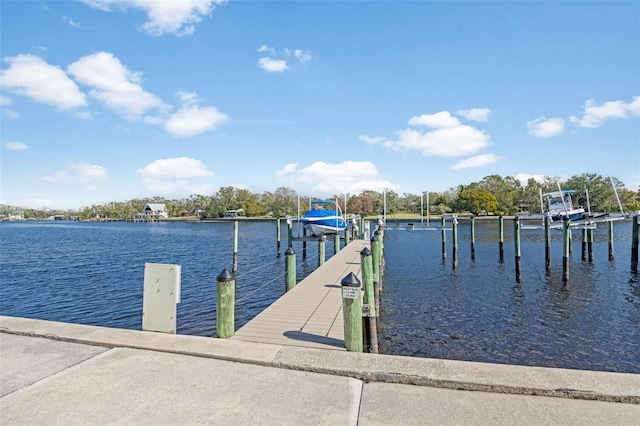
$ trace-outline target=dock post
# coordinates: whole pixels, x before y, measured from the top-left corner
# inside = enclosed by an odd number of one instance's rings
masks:
[[[235,333],[234,327],[235,283],[235,278],[231,271],[226,268],[218,275],[216,288],[217,296],[216,325],[218,338],[227,338],[232,337]]]
[[[281,253],[281,223],[280,218],[277,218],[276,220],[277,242],[277,256],[280,257]]]
[[[584,228],[582,230],[582,244],[581,249],[582,247],[581,253],[581,257],[582,261],[586,261],[587,259],[587,243],[588,239],[587,230],[588,229]]]
[[[292,247],[293,245],[293,237],[292,220],[289,218],[287,218],[288,236],[288,247]]]
[[[446,230],[445,228],[446,224],[446,220],[443,215],[443,217],[441,217],[441,230],[442,250],[442,259],[445,260],[446,258]]]
[[[550,226],[551,218],[547,215],[544,220],[545,232],[545,270],[547,273],[550,272],[551,266],[551,233]]]
[[[565,217],[563,220],[563,269],[562,280],[565,284],[569,279],[569,241],[570,236],[569,229],[569,220]]]
[[[613,221],[609,221],[608,224],[608,257],[609,261],[613,261],[614,259],[614,230]]]
[[[236,220],[234,221],[233,230],[234,234],[233,249],[233,264],[232,271],[235,275],[237,273],[238,257],[238,221]]]
[[[348,227],[345,227],[344,235],[345,243],[345,248],[350,242],[350,229],[349,231]]]
[[[521,225],[520,220],[517,216],[514,220],[514,233],[515,255],[515,268],[516,282],[520,283],[522,278],[521,265]]]
[[[359,222],[359,233],[360,231],[359,239],[364,239],[365,237],[365,221],[363,216],[361,216]]]
[[[337,231],[334,235],[334,255],[338,253],[340,250],[340,235]]]
[[[306,228],[303,227],[303,231],[302,229],[303,235],[303,242],[302,246],[303,246],[302,256],[302,260],[305,261],[306,261],[307,255],[307,242],[305,238],[307,234],[307,232]]]
[[[362,314],[361,282],[352,272],[341,280],[342,294],[343,311],[344,329],[344,339],[346,350],[354,352],[363,352],[363,337]]]
[[[470,224],[471,230],[471,260],[475,260],[475,218],[473,215],[470,220],[471,220]]]
[[[380,280],[380,246],[378,240],[374,234],[370,241],[370,245],[372,253],[372,267],[373,279],[374,283],[378,283]]]
[[[594,260],[594,249],[593,245],[594,241],[594,230],[592,229],[588,229],[588,262],[593,262]]]
[[[326,237],[323,235],[319,238],[318,243],[318,267],[324,264],[326,256],[325,255],[325,247]]]
[[[377,309],[374,289],[373,274],[372,251],[366,247],[360,252],[361,256],[361,262],[362,280],[364,284],[364,301],[368,308],[368,314],[364,318],[368,333],[367,334],[369,338],[369,344],[368,344],[370,353],[378,353],[377,322]]]
[[[296,286],[296,254],[292,247],[289,247],[285,252],[285,275],[286,293],[292,289]]]
[[[457,270],[458,264],[458,222],[455,216],[452,220],[452,258],[453,270]]]
[[[498,224],[499,222],[499,257],[500,263],[504,261],[504,232],[503,216],[501,215],[500,214]]]
[[[638,273],[639,249],[639,234],[638,213],[633,217],[632,224],[632,234],[631,257],[631,273]]]

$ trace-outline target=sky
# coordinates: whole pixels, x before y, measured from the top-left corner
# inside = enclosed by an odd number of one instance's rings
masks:
[[[258,194],[285,186],[312,198],[389,189],[401,194],[440,192],[496,174],[525,180],[545,176],[565,178],[587,172],[614,177],[636,191],[640,182],[640,1],[273,1],[147,0],[19,1],[3,0],[0,4],[0,203],[31,208],[68,209],[146,197],[186,198],[193,194],[212,195],[221,187],[236,186]]]

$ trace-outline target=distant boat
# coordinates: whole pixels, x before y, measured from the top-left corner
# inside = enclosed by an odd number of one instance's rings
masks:
[[[302,218],[302,222],[305,229],[313,235],[320,236],[327,234],[334,234],[346,229],[346,224],[339,206],[335,201],[329,200],[316,200],[311,202],[310,208]]]
[[[573,190],[560,190],[558,191],[542,194],[542,198],[546,200],[547,208],[546,214],[551,217],[552,221],[562,220],[566,217],[570,220],[579,220],[585,218],[585,210],[581,207],[574,207],[572,201],[572,195],[576,192]]]

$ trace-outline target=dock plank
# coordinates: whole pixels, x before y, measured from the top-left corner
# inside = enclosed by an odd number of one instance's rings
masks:
[[[341,280],[352,271],[360,278],[360,253],[362,249],[369,246],[369,240],[354,240],[303,280],[297,284],[295,288],[285,294],[235,333],[231,339],[252,342],[336,350],[346,350],[344,344],[344,329],[342,307]]]

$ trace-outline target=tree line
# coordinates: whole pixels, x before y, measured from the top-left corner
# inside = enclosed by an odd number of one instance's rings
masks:
[[[512,215],[519,212],[539,213],[545,209],[541,205],[540,194],[557,191],[558,187],[575,190],[574,205],[580,205],[593,211],[619,211],[618,202],[611,184],[613,180],[621,203],[625,211],[640,210],[640,188],[633,190],[625,188],[624,184],[616,179],[585,172],[563,181],[556,177],[545,177],[540,181],[530,178],[524,187],[519,180],[510,176],[489,175],[479,181],[453,187],[443,192],[424,192],[420,194],[399,194],[392,190],[381,192],[365,190],[358,194],[336,194],[330,199],[337,199],[347,213],[367,216],[383,214],[385,204],[387,214],[424,214],[467,213],[475,214]],[[170,218],[220,218],[225,211],[242,209],[247,217],[283,217],[305,213],[311,200],[310,196],[299,194],[289,187],[280,187],[272,192],[254,193],[246,189],[226,185],[211,195],[193,194],[185,199],[168,199],[161,197],[146,198],[88,206],[75,210],[63,211],[43,209],[22,209],[25,218],[46,218],[57,214],[84,220],[96,218],[131,219],[144,210],[145,205],[151,203],[164,203]],[[7,209],[17,209],[7,206],[1,206],[0,214],[7,214]]]

